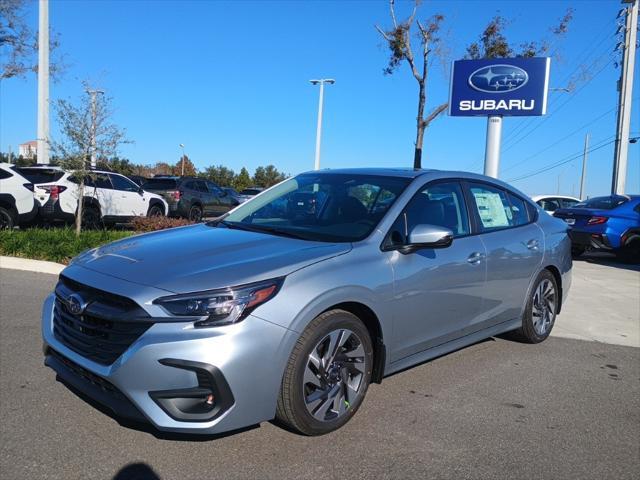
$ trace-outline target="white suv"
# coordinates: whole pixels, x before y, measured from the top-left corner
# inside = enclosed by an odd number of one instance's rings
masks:
[[[6,163],[0,163],[0,229],[11,228],[16,225],[27,223],[35,217],[38,211],[38,205],[34,198],[33,190],[34,186],[31,182],[12,169],[13,165]]]
[[[161,196],[146,191],[123,175],[104,171],[92,171],[85,181],[82,223],[88,226],[95,226],[101,223],[121,223],[138,216],[165,216],[168,211],[168,205]],[[79,180],[76,175],[64,171],[58,167],[45,166],[22,167],[18,170],[28,178],[42,175],[44,171],[54,172],[55,181],[36,184],[37,198],[41,205],[40,216],[45,220],[53,221],[58,220],[73,221],[78,206]]]

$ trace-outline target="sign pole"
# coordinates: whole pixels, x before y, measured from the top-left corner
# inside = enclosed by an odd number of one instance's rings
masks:
[[[500,156],[502,121],[502,116],[496,115],[492,115],[487,117],[487,124],[486,147],[485,154],[484,175],[489,176],[494,178],[498,178]]]

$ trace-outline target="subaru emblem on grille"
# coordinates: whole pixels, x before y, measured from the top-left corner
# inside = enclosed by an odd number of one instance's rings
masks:
[[[83,313],[87,305],[84,299],[78,294],[72,294],[67,298],[66,302],[68,306],[70,312],[74,315],[79,315]]]

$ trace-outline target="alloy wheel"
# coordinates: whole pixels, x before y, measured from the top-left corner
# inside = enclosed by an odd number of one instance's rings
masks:
[[[534,294],[532,305],[532,317],[534,330],[538,335],[543,336],[549,331],[555,320],[556,310],[556,291],[552,282],[548,279],[543,279],[538,285]]]
[[[303,398],[307,410],[315,419],[323,422],[332,421],[344,415],[362,394],[366,369],[365,351],[361,339],[353,331],[346,329],[339,329],[331,332],[319,341],[308,356],[303,378]]]

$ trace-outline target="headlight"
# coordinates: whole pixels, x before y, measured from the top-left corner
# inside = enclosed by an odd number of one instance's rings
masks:
[[[169,313],[176,316],[195,317],[201,317],[200,320],[195,321],[194,326],[199,327],[207,327],[225,325],[239,322],[245,318],[257,307],[273,298],[278,292],[283,281],[283,277],[269,280],[225,289],[207,291],[163,297],[156,299],[153,303],[161,306]]]

